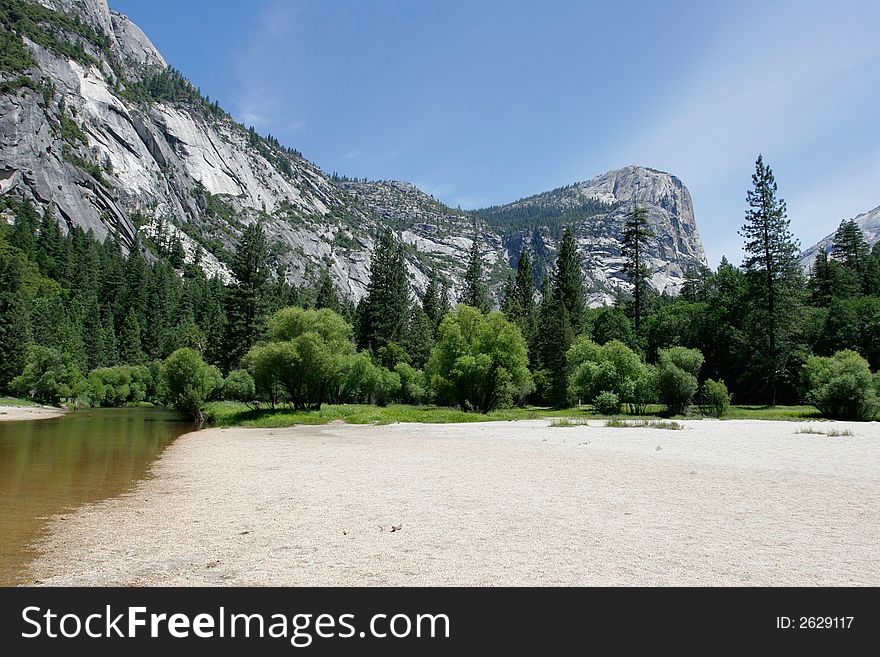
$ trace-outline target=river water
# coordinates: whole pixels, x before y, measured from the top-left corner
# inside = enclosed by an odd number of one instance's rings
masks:
[[[136,481],[148,475],[150,465],[166,446],[183,433],[194,430],[193,424],[179,420],[173,412],[156,408],[82,409],[54,419],[0,422],[0,585],[28,584],[27,565],[36,554],[32,545],[46,530],[51,517],[68,513],[81,505],[109,498],[129,490]]]

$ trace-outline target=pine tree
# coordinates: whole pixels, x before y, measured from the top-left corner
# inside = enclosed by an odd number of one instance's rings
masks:
[[[441,291],[440,289],[437,317],[438,325],[451,310],[452,306],[450,298],[450,291],[448,282],[444,280],[441,285]]]
[[[87,366],[84,371],[89,371],[105,365],[103,359],[105,352],[103,324],[100,309],[94,296],[90,295],[84,302],[82,308],[82,338],[85,348]]]
[[[529,349],[530,357],[534,364],[536,360],[535,347],[536,322],[535,303],[535,287],[534,274],[528,252],[523,250],[520,255],[515,276],[510,278],[510,288],[505,295],[505,302],[504,313],[510,320],[518,325]]]
[[[647,263],[646,255],[647,241],[656,235],[649,226],[647,209],[639,207],[636,203],[627,217],[624,227],[621,254],[624,260],[622,271],[632,286],[633,296],[633,318],[634,326],[637,336],[640,331],[642,318],[645,310],[645,292],[652,272]]]
[[[870,248],[861,230],[853,219],[842,221],[833,238],[832,257],[854,275],[862,292],[868,287],[866,278],[870,264]]]
[[[113,314],[107,306],[103,306],[101,311],[102,325],[102,336],[103,352],[101,355],[102,366],[114,366],[119,364],[118,344],[116,334]]]
[[[231,269],[234,280],[227,296],[227,316],[228,320],[226,337],[225,370],[234,369],[250,348],[255,344],[263,330],[267,308],[267,294],[270,276],[268,243],[261,225],[257,223],[247,227],[243,233],[231,264]]]
[[[435,341],[434,324],[418,303],[413,303],[400,346],[410,355],[412,365],[418,369],[422,368],[428,360]]]
[[[528,317],[532,317],[535,307],[535,286],[534,273],[529,255],[527,251],[523,251],[519,258],[513,291],[514,308],[521,316]]]
[[[565,231],[557,259],[553,278],[552,295],[565,309],[572,329],[577,336],[582,331],[586,307],[586,297],[583,280],[583,274],[575,240],[570,226]]]
[[[538,336],[536,340],[540,367],[547,371],[549,380],[545,401],[555,407],[564,407],[568,405],[569,373],[567,363],[567,353],[574,340],[575,334],[566,305],[556,296],[550,295],[544,299],[541,305],[538,321]]]
[[[787,348],[784,343],[793,315],[789,306],[795,299],[799,281],[799,271],[797,262],[798,244],[789,230],[785,203],[778,195],[777,184],[771,169],[759,154],[752,179],[753,189],[748,191],[747,200],[749,207],[740,235],[745,239],[744,250],[746,254],[743,266],[760,300],[760,306],[752,324],[754,329],[766,336],[766,353],[756,354],[756,360],[765,365],[770,405],[775,406],[780,373],[786,365]]]
[[[484,313],[489,312],[491,306],[483,274],[482,259],[479,248],[479,243],[475,236],[472,242],[468,264],[464,279],[464,286],[459,297],[459,302],[476,308]]]
[[[880,242],[876,242],[872,248],[865,273],[864,284],[865,295],[880,296]]]
[[[227,320],[224,310],[224,298],[226,291],[219,277],[215,275],[212,279],[203,283],[204,287],[201,302],[196,309],[196,320],[198,325],[204,333],[206,345],[205,352],[205,359],[209,364],[220,366],[224,360],[224,338],[226,331]]]
[[[389,228],[380,235],[371,260],[370,273],[366,296],[362,301],[359,317],[359,341],[362,347],[375,351],[391,342],[400,343],[409,317],[410,305],[410,290],[403,250]]]
[[[829,305],[834,296],[834,290],[831,266],[827,252],[822,250],[816,257],[811,270],[809,282],[810,288],[810,300],[817,306],[824,307]]]
[[[706,266],[702,264],[695,266],[689,266],[685,273],[685,279],[680,291],[680,297],[690,303],[704,302],[708,300],[710,292],[709,287],[712,276],[712,271]]]
[[[107,235],[102,245],[101,253],[103,262],[102,269],[103,275],[99,285],[99,303],[104,307],[109,307],[115,311],[124,286],[125,272],[125,262],[118,234]],[[114,324],[116,323],[114,316]]]
[[[513,272],[509,269],[501,295],[501,305],[500,303],[502,313],[509,318],[511,317],[510,313],[513,302],[515,281]]]
[[[339,311],[339,299],[330,276],[329,270],[326,266],[321,272],[316,296],[315,309],[329,309],[335,312]]]
[[[22,267],[17,258],[7,258],[0,251],[0,394],[9,393],[9,384],[12,379],[20,374],[24,366],[28,343],[30,338],[28,310],[25,304],[22,286]]]
[[[125,263],[122,286],[115,310],[116,323],[121,325],[130,312],[135,312],[139,323],[145,320],[147,294],[146,284],[147,267],[141,251],[140,239],[135,237],[130,249],[129,255]]]
[[[436,336],[436,330],[442,318],[440,311],[440,292],[436,267],[432,267],[429,275],[428,280],[423,298],[422,307],[425,314],[429,319],[434,327],[433,331]]]
[[[144,363],[145,357],[142,347],[141,340],[141,328],[136,311],[132,308],[125,317],[119,333],[118,344],[119,357],[122,362],[131,365],[138,365]]]
[[[29,200],[25,200],[17,205],[15,209],[15,222],[10,232],[8,240],[11,245],[21,250],[28,259],[32,261],[36,260],[37,244],[36,236],[38,219],[36,211],[33,205]]]
[[[37,260],[41,270],[48,277],[57,280],[60,276],[62,267],[66,257],[63,238],[58,223],[50,210],[46,210],[40,223],[39,232],[36,243],[37,253]]]
[[[186,257],[185,251],[183,245],[179,236],[175,234],[173,237],[169,238],[167,255],[170,265],[178,270],[182,270],[184,268]]]

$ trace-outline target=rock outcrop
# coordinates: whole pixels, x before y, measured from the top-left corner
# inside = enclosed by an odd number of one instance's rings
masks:
[[[868,243],[872,246],[880,241],[880,206],[861,214],[853,219],[862,231],[864,236]],[[828,252],[831,251],[834,234],[834,232],[821,240],[816,244],[803,251],[799,257],[799,261],[801,266],[804,270],[809,272],[812,267],[816,257],[822,251]]]

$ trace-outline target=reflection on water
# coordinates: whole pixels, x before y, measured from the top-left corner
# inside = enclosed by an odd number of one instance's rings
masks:
[[[0,422],[0,585],[26,583],[24,568],[34,555],[31,545],[46,528],[49,516],[71,510],[77,506],[118,495],[146,474],[150,464],[174,438],[195,428],[192,424],[179,421],[175,414],[160,408],[84,409],[55,419],[12,422]]]

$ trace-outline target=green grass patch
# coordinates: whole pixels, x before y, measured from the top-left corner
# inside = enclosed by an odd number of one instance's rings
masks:
[[[797,429],[795,434],[817,435],[821,435],[831,437],[840,437],[853,436],[854,434],[852,430],[846,429],[839,430],[835,429],[824,430],[813,426],[807,426]]]
[[[589,426],[588,420],[576,418],[557,418],[551,420],[549,426],[552,427],[568,427]]]
[[[684,426],[675,421],[679,417],[669,417],[663,405],[650,405],[644,416],[629,416],[609,418],[595,413],[592,407],[557,409],[535,407],[500,409],[486,414],[467,412],[452,408],[427,405],[417,406],[394,404],[383,407],[359,404],[323,405],[320,411],[297,411],[289,407],[251,409],[241,403],[229,402],[212,402],[206,408],[207,421],[216,426],[242,426],[272,428],[300,425],[321,425],[337,419],[353,424],[427,423],[448,423],[552,419],[551,426],[558,427],[582,426],[590,419],[608,419],[606,426],[645,426],[662,429],[680,429]],[[810,406],[778,406],[774,408],[755,406],[731,406],[731,413],[724,419],[803,420],[819,418],[818,410]]]
[[[29,399],[8,397],[0,397],[0,406],[15,407],[38,407],[42,405]]]
[[[669,420],[632,420],[620,418],[611,418],[606,421],[605,426],[611,428],[650,428],[668,430],[681,430],[685,428],[684,425],[678,422]]]
[[[502,409],[485,414],[461,411],[453,408],[433,406],[416,406],[393,404],[383,407],[356,404],[334,405],[326,404],[318,411],[299,411],[286,407],[273,410],[268,408],[250,409],[243,404],[232,402],[215,402],[207,405],[205,414],[211,424],[218,426],[243,426],[273,428],[297,425],[322,425],[334,420],[340,420],[353,424],[430,423],[448,423],[506,421],[559,417],[584,418],[589,416],[587,409],[567,409],[557,410],[537,407]]]
[[[755,419],[778,420],[810,420],[821,419],[821,415],[815,407],[807,405],[793,405],[789,406],[781,405],[775,407],[755,405],[732,405],[723,419]]]

